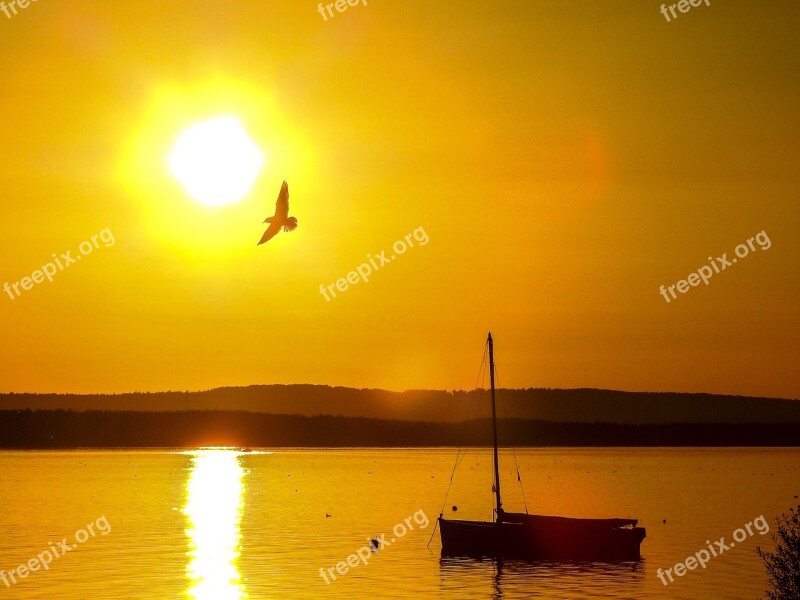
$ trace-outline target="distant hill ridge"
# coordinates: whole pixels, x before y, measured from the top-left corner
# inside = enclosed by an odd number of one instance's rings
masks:
[[[242,387],[225,387],[204,391],[107,394],[32,394],[22,393],[0,394],[0,410],[32,409],[36,410],[175,411],[201,410],[246,411],[284,415],[318,416],[327,415],[409,421],[456,422],[489,416],[488,392],[413,390],[402,392],[302,384],[292,385],[273,384]],[[693,423],[800,423],[800,400],[691,393],[629,392],[594,389],[529,389],[498,389],[498,417],[558,422],[640,424]],[[469,413],[473,397],[477,399]]]

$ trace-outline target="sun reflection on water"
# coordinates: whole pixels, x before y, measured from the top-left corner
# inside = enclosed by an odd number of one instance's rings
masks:
[[[244,501],[244,478],[247,471],[240,465],[240,452],[226,449],[204,449],[192,453],[191,472],[186,491],[186,502],[183,511],[188,520],[187,532],[189,543],[187,575],[190,582],[189,596],[198,600],[241,600],[247,597],[237,565],[241,537],[240,524]]]

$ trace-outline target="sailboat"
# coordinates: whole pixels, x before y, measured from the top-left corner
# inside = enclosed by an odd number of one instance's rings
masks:
[[[507,558],[534,561],[636,561],[640,559],[640,545],[646,535],[646,529],[637,526],[638,520],[617,518],[605,519],[577,518],[507,512],[503,510],[498,462],[498,443],[495,392],[495,370],[492,334],[488,334],[488,341],[492,413],[495,509],[492,522],[445,519],[441,514],[438,519],[443,557]]]

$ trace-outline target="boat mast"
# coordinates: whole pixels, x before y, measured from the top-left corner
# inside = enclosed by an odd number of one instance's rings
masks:
[[[493,340],[490,332],[488,338],[490,373],[493,435],[493,445],[494,467],[495,479],[494,488],[496,499],[496,517],[499,517],[502,510],[500,487],[498,452],[498,444],[496,416],[495,387],[495,371],[493,353]]]

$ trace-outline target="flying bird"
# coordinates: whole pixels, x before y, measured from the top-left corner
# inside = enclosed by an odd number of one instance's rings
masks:
[[[288,183],[284,180],[276,203],[275,214],[271,217],[266,218],[264,222],[270,224],[257,245],[263,244],[273,238],[279,232],[281,228],[288,232],[292,231],[297,228],[298,222],[297,218],[288,216],[289,210],[289,200]]]

